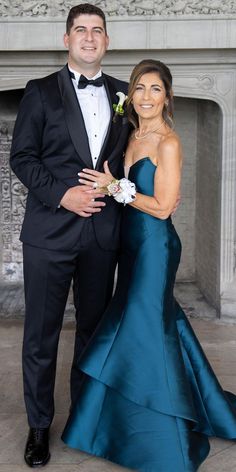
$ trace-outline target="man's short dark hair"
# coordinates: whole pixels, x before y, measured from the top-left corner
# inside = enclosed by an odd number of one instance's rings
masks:
[[[74,23],[74,20],[79,16],[84,14],[89,15],[96,15],[102,18],[105,32],[107,34],[106,24],[106,20],[104,12],[98,7],[94,5],[87,3],[83,4],[80,4],[71,8],[68,15],[66,23],[66,33],[69,34],[72,27]]]

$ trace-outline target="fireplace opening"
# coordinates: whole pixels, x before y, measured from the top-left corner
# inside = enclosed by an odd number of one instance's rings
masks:
[[[184,159],[183,174],[180,206],[173,218],[174,223],[182,241],[182,258],[177,276],[176,295],[184,309],[192,316],[217,316],[220,300],[220,219],[221,197],[222,115],[220,107],[214,101],[191,98],[175,97],[175,129],[180,134],[183,145]],[[0,206],[1,210],[0,223],[0,262],[1,284],[9,291],[18,290],[18,303],[17,312],[23,315],[22,263],[21,244],[18,239],[25,207],[26,190],[10,170],[9,165],[9,155],[13,129],[19,103],[24,90],[0,91]]]
[[[220,246],[221,190],[222,142],[222,127],[223,123],[221,110],[218,104],[212,101],[189,98],[176,98],[175,103],[175,114],[176,128],[182,139],[184,155],[184,160],[182,184],[182,197],[180,206],[173,219],[182,242],[182,258],[177,277],[178,283],[176,293],[184,304],[187,303],[188,308],[192,298],[193,302],[192,313],[198,315],[200,310],[207,311],[202,299],[202,295],[212,308],[209,312],[213,317],[218,315],[220,308]],[[194,287],[190,288],[186,283],[194,283]]]

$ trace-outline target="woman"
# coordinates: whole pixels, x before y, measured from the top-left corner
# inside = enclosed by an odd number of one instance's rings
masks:
[[[236,439],[236,397],[225,394],[218,382],[183,312],[173,297],[173,288],[180,257],[181,245],[170,216],[179,193],[181,174],[182,157],[180,139],[170,126],[170,117],[172,113],[172,79],[169,69],[160,61],[146,60],[136,66],[132,72],[127,103],[128,115],[134,126],[125,157],[125,168],[131,182],[135,183],[137,192],[133,200],[133,186],[127,183],[129,204],[125,205],[122,234],[122,253],[116,291],[102,322],[81,361],[81,370],[87,374],[81,392],[78,404],[68,421],[62,438],[66,443],[83,451],[107,458],[126,467],[143,472],[195,472],[209,453],[208,436],[218,436],[230,439]],[[86,169],[80,176],[81,183],[107,188],[119,202],[119,182],[111,185],[112,177],[106,162],[104,174]]]

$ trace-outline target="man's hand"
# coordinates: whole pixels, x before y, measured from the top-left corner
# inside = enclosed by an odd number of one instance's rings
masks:
[[[95,213],[100,212],[102,208],[106,205],[105,202],[94,200],[97,198],[103,198],[104,194],[101,193],[97,190],[90,187],[83,185],[79,185],[81,186],[77,186],[69,188],[64,195],[59,205],[62,206],[68,210],[77,214],[83,217],[88,217]]]

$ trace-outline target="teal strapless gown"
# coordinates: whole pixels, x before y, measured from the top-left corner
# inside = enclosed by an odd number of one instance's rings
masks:
[[[216,378],[184,313],[173,297],[173,288],[181,251],[181,244],[170,218],[166,220],[160,220],[126,205],[124,212],[122,235],[122,254],[119,270],[116,292],[93,339],[81,360],[81,370],[87,374],[77,405],[69,418],[62,437],[65,443],[74,448],[105,458],[129,468],[143,472],[195,472],[209,453],[208,435],[231,439],[236,439],[236,397],[223,391]],[[129,177],[135,183],[139,192],[153,196],[154,175],[156,168],[149,158],[145,157],[131,167]]]

